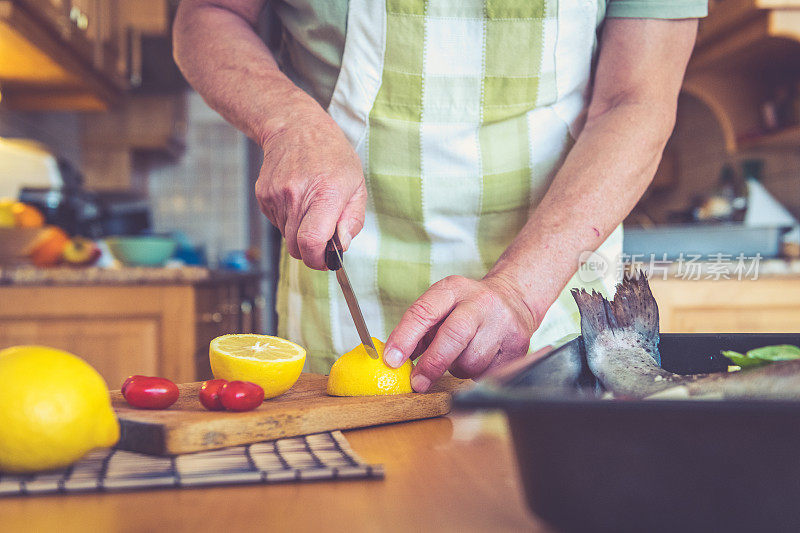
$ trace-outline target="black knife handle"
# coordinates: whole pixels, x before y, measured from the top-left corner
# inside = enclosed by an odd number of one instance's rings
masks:
[[[328,269],[332,271],[339,270],[342,266],[340,258],[343,253],[343,249],[336,233],[334,233],[332,239],[328,241],[325,254],[325,262]]]

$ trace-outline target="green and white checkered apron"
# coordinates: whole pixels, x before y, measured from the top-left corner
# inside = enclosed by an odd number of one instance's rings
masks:
[[[451,274],[481,279],[514,238],[546,191],[582,126],[596,38],[597,0],[350,0],[342,69],[328,111],[345,133],[363,162],[369,196],[364,228],[344,256],[349,275],[372,335],[385,339],[407,309],[431,284]],[[327,373],[335,358],[360,343],[333,273],[312,271],[283,250],[278,294],[279,334],[307,347],[307,370]],[[587,283],[575,276],[547,314],[531,341],[532,350],[579,330],[577,309],[567,289],[578,285],[608,292],[617,280],[618,269],[611,264],[602,277]],[[603,257],[617,261],[621,252],[621,227],[598,250]]]

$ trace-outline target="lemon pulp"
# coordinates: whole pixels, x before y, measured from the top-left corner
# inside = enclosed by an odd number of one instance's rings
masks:
[[[257,384],[264,389],[266,399],[278,396],[290,389],[298,380],[305,361],[306,353],[302,347],[288,340],[273,336],[254,334],[230,334],[215,338],[209,345],[209,358],[214,377],[229,380],[249,381]]]
[[[0,472],[26,473],[65,467],[79,459],[93,448],[113,446],[119,438],[119,425],[112,409],[106,384],[97,371],[79,357],[58,349],[40,346],[16,346],[0,351]]]
[[[392,368],[385,364],[383,360],[384,343],[374,338],[372,338],[379,356],[378,360],[370,357],[362,343],[339,358],[332,366],[327,385],[327,394],[335,396],[367,396],[412,393],[410,378],[413,365],[408,360],[397,369]]]

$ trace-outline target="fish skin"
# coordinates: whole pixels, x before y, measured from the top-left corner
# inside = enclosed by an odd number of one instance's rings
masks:
[[[800,399],[800,360],[793,360],[771,363],[762,367],[729,373],[720,373],[707,375],[685,385],[688,396],[700,399],[704,397],[714,397],[728,399],[767,399],[796,400]]]
[[[658,308],[645,275],[640,272],[625,277],[617,289],[615,297],[610,301],[594,291],[573,290],[572,294],[578,306],[581,317],[581,333],[590,370],[606,389],[616,397],[660,399],[673,398],[773,399],[800,400],[800,360],[777,362],[757,368],[728,373],[681,375],[668,372],[660,367]]]
[[[598,292],[574,289],[572,294],[580,310],[582,335],[589,367],[605,389],[617,396],[641,398],[686,382],[686,377],[663,370],[660,366],[658,309],[645,275],[626,276],[622,283],[618,285],[615,297],[609,301]]]

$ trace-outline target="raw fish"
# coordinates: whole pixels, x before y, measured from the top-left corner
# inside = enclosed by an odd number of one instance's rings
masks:
[[[698,375],[678,375],[662,369],[658,346],[659,338],[659,325],[658,308],[645,274],[628,275],[617,287],[616,296],[610,301],[594,291],[576,290],[571,291],[581,314],[581,331],[589,368],[605,389],[616,397],[639,398],[699,398],[790,399],[800,399],[800,360],[771,363],[763,367],[735,372]]]

